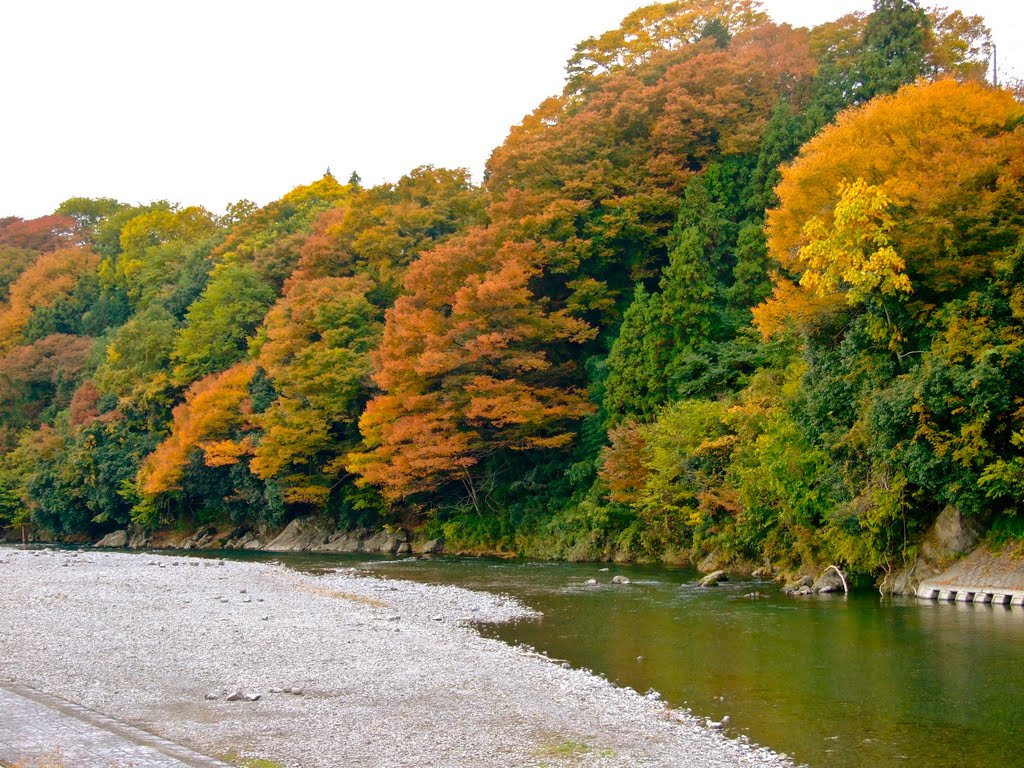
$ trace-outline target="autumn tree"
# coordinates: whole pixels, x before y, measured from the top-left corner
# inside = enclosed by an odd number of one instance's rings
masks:
[[[481,189],[473,186],[466,171],[419,167],[404,176],[396,183],[358,190],[347,205],[327,210],[314,223],[313,232],[302,242],[300,259],[295,270],[296,278],[345,277],[358,273],[371,276],[376,284],[374,300],[383,305],[390,305],[397,296],[405,268],[423,251],[443,242],[454,234],[484,222],[486,197]]]
[[[918,307],[924,310],[990,273],[992,262],[1014,245],[1021,221],[1019,205],[1022,175],[1019,118],[1023,108],[1007,93],[976,84],[945,81],[906,87],[893,96],[879,98],[860,109],[844,113],[838,121],[805,145],[797,161],[784,171],[778,190],[781,205],[767,215],[768,245],[772,255],[788,274],[799,277],[808,269],[800,254],[813,253],[812,238],[821,243],[821,232],[807,223],[835,210],[849,184],[864,184],[862,188],[883,196],[892,217],[884,227],[889,245],[902,261]],[[786,300],[786,312],[801,314],[800,304],[814,301],[789,287],[781,273],[776,286],[777,300]],[[757,310],[759,326],[767,332],[777,327],[778,306],[772,300]]]
[[[117,251],[105,259],[101,272],[107,286],[124,291],[135,309],[140,310],[155,302],[160,302],[176,314],[181,314],[201,290],[210,267],[209,256],[211,249],[224,233],[210,212],[198,207],[157,207],[152,210],[145,210],[121,224]]]
[[[371,400],[359,424],[368,449],[351,457],[350,468],[360,473],[364,482],[377,485],[392,499],[439,488],[451,482],[462,483],[472,505],[480,507],[478,474],[497,453],[565,447],[574,439],[570,424],[591,409],[582,394],[571,387],[571,366],[552,350],[586,340],[593,331],[563,311],[549,311],[529,286],[540,270],[534,265],[539,253],[532,244],[500,242],[493,229],[477,229],[422,256],[405,275],[406,292],[389,313],[373,379],[384,392]]]
[[[578,44],[567,65],[566,95],[574,95],[592,91],[598,86],[602,77],[622,69],[635,68],[650,59],[655,52],[696,42],[708,36],[707,29],[718,30],[716,41],[721,41],[722,37],[767,21],[768,17],[760,9],[760,3],[755,0],[689,0],[648,5],[628,14],[617,29],[587,39]]]
[[[260,479],[274,478],[282,489],[284,501],[324,508],[343,471],[344,456],[359,442],[357,419],[370,394],[371,352],[381,336],[377,310],[366,298],[374,283],[367,277],[327,277],[291,282],[285,295],[267,315],[258,362],[271,381],[276,397],[252,419],[262,432],[252,453],[251,470]]]
[[[212,374],[197,382],[189,389],[185,402],[175,408],[170,434],[145,461],[139,473],[138,482],[141,492],[148,497],[179,490],[186,481],[185,468],[193,451],[208,451],[207,460],[214,464],[222,460],[221,443],[236,437],[236,431],[247,423],[249,390],[248,386],[256,369],[253,363],[242,363],[222,372]]]
[[[0,247],[0,302],[7,302],[10,286],[31,264],[39,256],[39,252],[26,248],[19,248],[5,245]]]
[[[951,76],[960,81],[974,80],[984,82],[987,78],[993,47],[990,30],[986,25],[983,17],[976,15],[965,15],[962,11],[939,7],[928,10],[932,35],[929,48],[928,67],[933,78]]]
[[[57,410],[68,405],[93,345],[92,339],[55,333],[26,346],[19,346],[0,357],[0,411],[6,424],[17,426],[37,425],[42,411],[46,408]]]
[[[84,245],[77,221],[73,217],[62,215],[49,215],[26,221],[15,216],[0,220],[0,246],[6,246],[29,249],[40,252],[47,252]]]
[[[75,248],[44,253],[19,275],[10,287],[8,301],[0,310],[0,352],[10,351],[21,342],[33,312],[37,309],[51,306],[59,299],[72,293],[82,276],[94,271],[99,263],[99,257],[87,250]]]
[[[487,185],[493,196],[491,220],[519,239],[536,241],[546,256],[544,293],[563,301],[578,316],[599,327],[617,326],[636,280],[654,280],[667,262],[669,239],[681,196],[691,178],[717,160],[758,153],[761,137],[780,98],[799,108],[806,100],[815,65],[808,48],[806,32],[764,24],[758,28],[738,31],[723,50],[709,40],[681,43],[677,48],[653,49],[641,64],[611,72],[584,100],[550,99],[513,129],[504,145],[496,150],[489,161]]]
[[[301,248],[316,219],[325,211],[347,205],[353,192],[352,186],[341,184],[328,174],[311,184],[298,186],[279,199],[258,210],[249,211],[232,223],[230,234],[214,251],[211,257],[213,263],[245,265],[254,270],[261,280],[278,292],[295,267],[301,255]]]

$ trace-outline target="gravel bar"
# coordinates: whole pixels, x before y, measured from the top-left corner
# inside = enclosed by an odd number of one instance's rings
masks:
[[[585,671],[567,668],[534,652],[480,636],[472,624],[528,618],[533,612],[512,599],[458,588],[373,578],[345,570],[311,576],[274,565],[138,554],[1,549],[0,562],[0,679],[71,700],[208,755],[235,760],[258,758],[289,768],[338,768],[342,766],[574,766],[578,768],[636,766],[715,768],[793,766],[784,755],[726,736],[695,717]]]

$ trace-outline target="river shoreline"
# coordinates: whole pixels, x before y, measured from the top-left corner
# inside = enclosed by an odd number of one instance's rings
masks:
[[[0,676],[109,714],[215,757],[259,758],[286,767],[351,766],[691,766],[698,768],[792,765],[786,758],[741,740],[731,740],[696,718],[582,670],[568,669],[528,650],[484,638],[471,627],[474,622],[527,619],[531,611],[513,600],[462,589],[371,578],[345,571],[316,575],[302,574],[272,565],[106,552],[29,551],[0,549]]]

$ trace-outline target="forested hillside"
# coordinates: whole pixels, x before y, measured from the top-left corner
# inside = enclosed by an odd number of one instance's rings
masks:
[[[876,576],[902,564],[939,512],[951,504],[1001,537],[1024,536],[1018,509],[1024,496],[1024,108],[1012,91],[985,83],[991,43],[982,19],[901,0],[875,0],[875,10],[807,30],[774,24],[753,0],[690,0],[642,7],[605,35],[582,41],[567,64],[565,91],[544,101],[493,151],[481,186],[462,171],[418,167],[396,182],[365,189],[355,173],[343,184],[329,174],[260,209],[243,199],[221,215],[179,203],[72,198],[43,219],[0,218],[0,522],[69,535],[97,536],[132,522],[151,528],[218,522],[278,526],[299,515],[320,514],[341,528],[399,526],[446,538],[451,548],[557,557],[771,562],[782,568],[838,562],[854,573]]]

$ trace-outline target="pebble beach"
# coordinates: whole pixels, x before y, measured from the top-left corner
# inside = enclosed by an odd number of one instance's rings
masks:
[[[534,619],[533,611],[511,599],[459,588],[373,578],[348,570],[309,575],[271,564],[107,552],[0,549],[0,680],[72,701],[227,762],[257,759],[288,768],[338,768],[342,766],[567,766],[588,767],[653,766],[701,768],[789,767],[790,760],[744,740],[732,739],[687,712],[670,709],[656,697],[620,688],[586,670],[573,669],[528,649],[479,636],[475,623]]]

